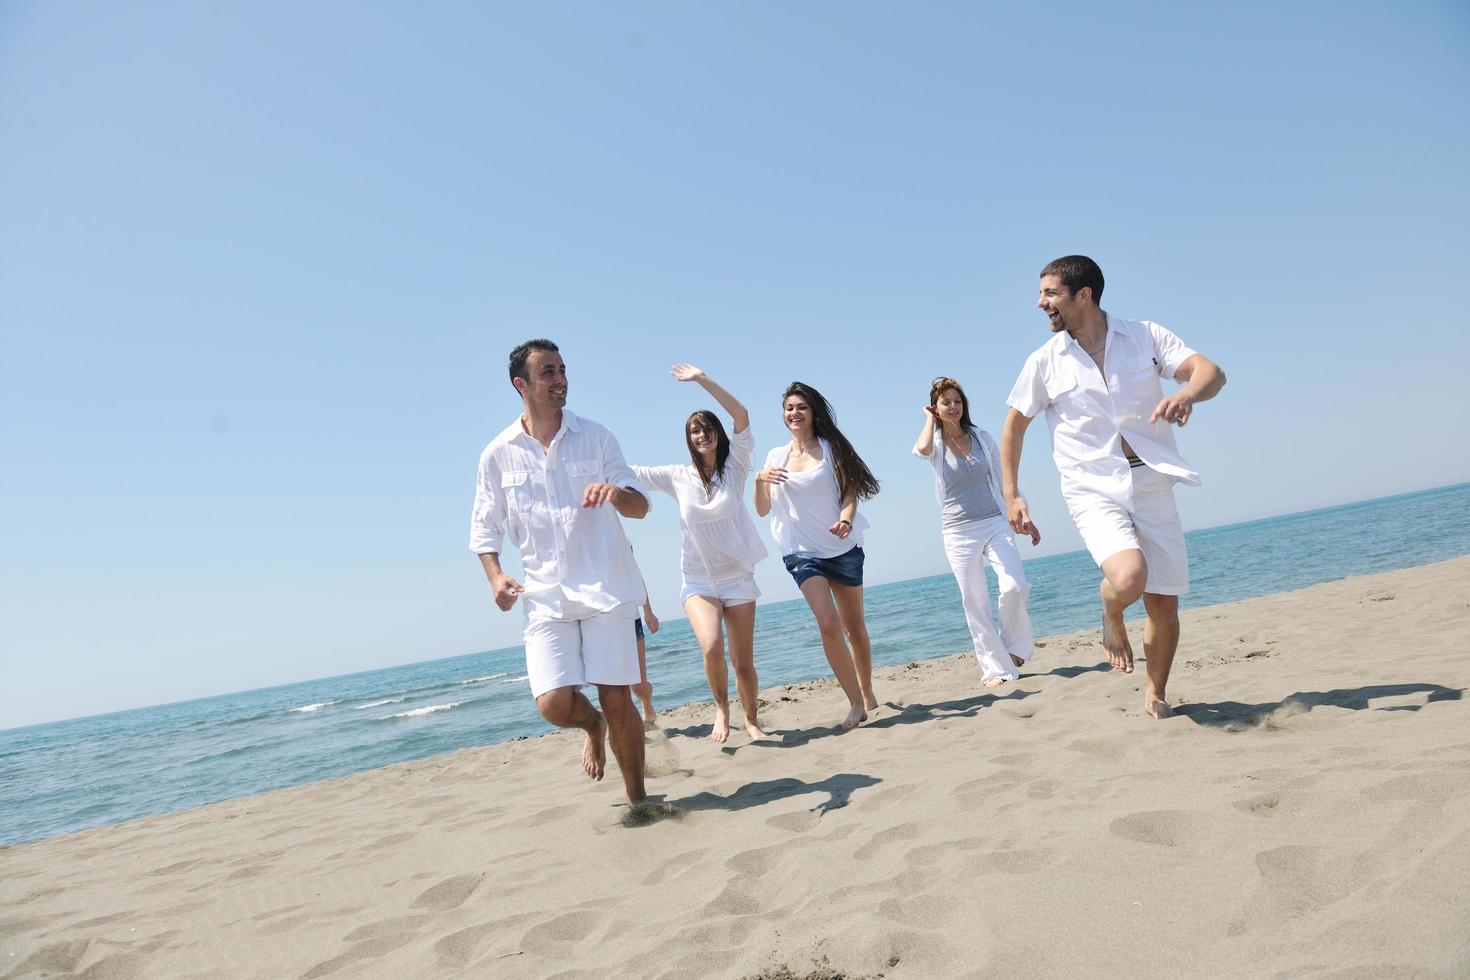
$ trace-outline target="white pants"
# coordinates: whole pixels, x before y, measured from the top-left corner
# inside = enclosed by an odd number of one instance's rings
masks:
[[[943,531],[944,546],[959,587],[983,682],[999,677],[1014,681],[1019,676],[1010,656],[1029,661],[1033,652],[1033,634],[1027,604],[1030,587],[1023,572],[1021,558],[1005,518],[999,516],[981,524]],[[992,620],[990,596],[984,570],[988,562],[998,580],[1000,629],[998,634]]]

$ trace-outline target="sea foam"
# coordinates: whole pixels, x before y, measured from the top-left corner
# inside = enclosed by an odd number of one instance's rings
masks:
[[[340,702],[341,699],[311,704],[296,707],[289,709],[291,713],[307,713],[314,712],[320,709]]]
[[[407,711],[385,716],[379,720],[416,717],[451,709],[468,702],[465,700],[443,704],[433,705],[412,709]]]
[[[407,699],[407,695],[398,697],[380,700],[353,706],[355,710],[361,710],[389,704],[394,704],[399,703]]]

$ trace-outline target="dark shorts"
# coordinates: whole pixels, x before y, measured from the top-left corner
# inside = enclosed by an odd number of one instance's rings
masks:
[[[640,617],[634,620],[635,638],[640,641],[645,639],[644,627]]]
[[[808,579],[820,576],[834,583],[847,586],[861,586],[863,582],[864,551],[861,547],[855,546],[844,554],[831,558],[819,558],[807,555],[793,554],[783,556],[783,563],[799,587]]]

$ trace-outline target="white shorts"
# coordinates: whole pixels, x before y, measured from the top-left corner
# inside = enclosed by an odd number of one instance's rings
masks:
[[[1145,466],[1131,468],[1133,507],[1131,511],[1109,497],[1083,490],[1065,490],[1064,494],[1070,514],[1093,560],[1100,566],[1110,557],[1125,550],[1136,549],[1142,552],[1147,566],[1146,593],[1181,596],[1189,591],[1188,561],[1184,534],[1173,496],[1173,479]]]
[[[638,617],[640,603],[628,603],[607,612],[600,612],[568,602],[562,608],[567,615],[586,614],[580,619],[528,619],[523,633],[528,678],[534,698],[561,687],[580,687],[587,684],[632,685],[641,681],[633,621]]]
[[[761,595],[752,571],[744,571],[712,580],[684,576],[680,597],[681,606],[694,596],[706,597],[722,606],[734,606],[753,602]]]

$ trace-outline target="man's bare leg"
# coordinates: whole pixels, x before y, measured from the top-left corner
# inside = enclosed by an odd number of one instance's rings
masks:
[[[703,655],[706,678],[715,702],[715,716],[710,737],[719,744],[728,740],[729,724],[728,672],[726,665],[722,621],[722,607],[715,601],[703,596],[691,596],[685,603],[685,611]]]
[[[633,701],[629,686],[604,685],[598,684],[599,705],[605,717],[609,742],[620,769],[629,803],[635,806],[647,800],[644,782],[644,732],[638,712]]]
[[[868,717],[853,658],[849,653],[841,617],[833,599],[833,591],[826,577],[816,576],[806,580],[799,588],[814,614],[820,633],[825,655],[836,679],[849,701],[850,711],[840,726],[845,730],[853,729]]]
[[[582,756],[582,765],[588,776],[595,780],[602,780],[605,768],[605,745],[606,727],[603,716],[576,687],[568,686],[547,692],[536,699],[538,709],[544,718],[553,725],[566,728],[575,727],[586,731],[586,736]]]
[[[1166,700],[1166,687],[1179,638],[1178,597],[1145,593],[1143,599],[1147,615],[1145,630],[1145,648],[1147,681],[1145,691],[1145,711],[1156,719],[1171,718],[1173,711]]]
[[[1142,552],[1137,549],[1128,549],[1112,555],[1102,563],[1103,580],[1100,585],[1102,607],[1103,646],[1111,667],[1126,672],[1133,671],[1133,654],[1124,622],[1124,611],[1142,596],[1147,578],[1147,571]]]
[[[850,644],[852,658],[866,710],[875,710],[879,706],[872,685],[872,658],[871,645],[864,617],[862,586],[849,586],[832,583],[831,590],[841,618],[844,631]]]
[[[752,740],[763,739],[765,734],[758,724],[758,679],[753,660],[753,636],[756,606],[754,601],[726,608],[724,612],[728,633],[729,650],[736,677],[737,690],[741,701],[747,733]]]

